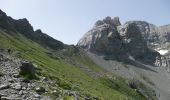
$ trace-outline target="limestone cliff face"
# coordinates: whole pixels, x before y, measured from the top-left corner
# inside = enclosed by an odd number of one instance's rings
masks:
[[[97,21],[92,29],[85,34],[80,40],[77,45],[83,48],[88,51],[108,57],[115,58],[124,59],[124,60],[129,58],[129,56],[133,57],[136,60],[138,60],[146,63],[153,64],[157,66],[163,66],[163,65],[167,66],[169,65],[167,59],[165,60],[163,56],[158,52],[153,49],[157,48],[152,46],[155,45],[158,41],[161,45],[162,40],[161,42],[162,37],[159,35],[161,32],[165,34],[165,32],[169,31],[169,30],[168,26],[164,27],[158,27],[152,24],[150,24],[144,21],[129,21],[122,25],[121,24],[118,17],[113,18],[109,17],[106,17],[105,19]],[[167,30],[168,31],[163,31],[163,30]]]
[[[120,54],[122,51],[123,53],[122,42],[121,38],[117,30],[117,25],[120,25],[119,19],[117,18],[111,19],[110,17],[106,17],[105,19],[101,21],[101,20],[96,22],[95,26],[90,31],[86,33],[78,43],[78,45],[82,47],[87,50],[97,53],[106,54]]]

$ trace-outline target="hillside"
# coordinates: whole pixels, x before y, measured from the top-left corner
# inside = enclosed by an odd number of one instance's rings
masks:
[[[84,50],[79,47],[64,44],[60,41],[56,40],[44,33],[40,30],[34,31],[30,23],[26,19],[22,19],[16,20],[6,15],[4,12],[0,11],[0,62],[1,66],[0,71],[0,98],[3,100],[19,99],[24,100],[45,100],[54,100],[58,99],[71,100],[78,100],[76,99],[85,100],[125,100],[123,99],[137,100],[154,99],[155,97],[151,92],[152,90],[145,86],[138,80],[129,80],[112,73],[101,66],[95,63],[88,55]]]

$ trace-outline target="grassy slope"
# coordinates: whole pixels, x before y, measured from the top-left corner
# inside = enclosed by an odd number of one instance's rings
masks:
[[[120,96],[122,100],[129,98],[137,99],[139,100],[144,98],[138,94],[133,90],[129,88],[123,83],[124,81],[119,80],[115,80],[115,84],[119,85],[119,89],[115,88],[110,82],[102,80],[104,79],[103,78],[99,78],[95,79],[88,75],[84,73],[79,69],[61,59],[56,60],[50,57],[46,54],[47,50],[43,48],[39,45],[27,39],[23,36],[19,34],[14,33],[15,37],[11,35],[8,35],[6,32],[0,31],[0,47],[14,49],[15,51],[19,51],[23,57],[24,58],[29,60],[38,65],[39,68],[42,69],[41,73],[46,76],[50,76],[54,78],[55,79],[59,79],[63,81],[65,83],[69,84],[69,86],[76,86],[75,90],[81,91],[82,93],[89,94],[93,96],[101,97],[105,100],[111,100],[109,99],[116,100],[120,100]],[[92,70],[97,71],[102,70],[99,68],[95,68],[99,66],[96,65],[87,58],[80,57],[80,60],[78,56],[74,58],[77,59],[77,61],[90,67]],[[12,32],[7,32],[10,33]]]

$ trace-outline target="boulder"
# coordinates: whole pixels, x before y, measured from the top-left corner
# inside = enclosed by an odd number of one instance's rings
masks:
[[[45,88],[41,87],[36,87],[35,89],[37,93],[42,93],[46,92]]]
[[[33,64],[29,62],[25,61],[23,62],[21,62],[20,70],[20,74],[26,74],[35,75],[36,71],[36,70]]]
[[[3,84],[1,85],[0,86],[0,90],[7,89],[9,88],[9,85],[7,84]]]
[[[22,88],[21,84],[19,83],[13,83],[12,85],[11,83],[11,88],[18,90],[21,90]]]

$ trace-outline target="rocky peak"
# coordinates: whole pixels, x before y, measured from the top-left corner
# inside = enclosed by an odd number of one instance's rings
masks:
[[[106,57],[111,56],[115,58],[123,59],[127,58],[128,60],[128,56],[132,56],[134,59],[142,61],[148,63],[152,64],[155,62],[156,58],[156,56],[160,56],[158,55],[160,54],[155,51],[148,48],[146,39],[144,37],[144,33],[146,33],[150,31],[149,26],[151,25],[146,22],[142,21],[130,21],[126,23],[123,25],[121,25],[118,17],[113,18],[109,17],[106,17],[105,19],[98,21],[97,22],[96,27],[94,27],[83,36],[78,43],[78,47],[79,46],[91,52],[103,55]],[[105,26],[109,25],[108,26],[108,27]]]
[[[99,20],[95,23],[94,27],[98,27],[104,25],[106,25],[107,27],[107,25],[111,27],[114,27],[122,25],[121,24],[119,20],[119,17],[116,17],[112,18],[109,16],[103,19],[104,20]]]
[[[15,22],[15,27],[19,32],[27,34],[30,33],[34,32],[33,29],[33,28],[29,22],[26,18],[21,19],[17,20]]]
[[[82,47],[87,50],[98,53],[107,54],[112,54],[114,53],[115,55],[117,51],[117,55],[121,50],[121,47],[122,43],[119,35],[115,27],[112,24],[112,28],[111,26],[110,28],[112,21],[111,17],[106,17],[106,18],[101,21],[102,20],[96,21],[98,22],[94,25],[97,25],[83,36],[78,43],[78,45]]]

